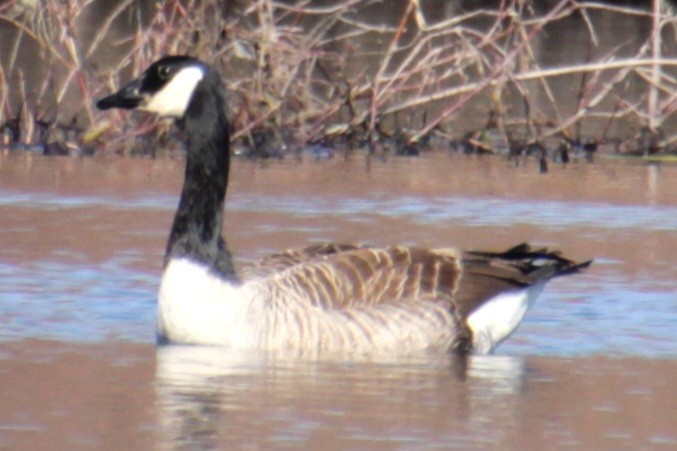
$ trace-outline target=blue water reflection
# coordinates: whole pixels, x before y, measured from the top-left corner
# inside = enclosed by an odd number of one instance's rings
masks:
[[[677,230],[677,207],[642,205],[623,206],[600,203],[582,203],[547,201],[515,200],[488,198],[442,197],[438,198],[407,196],[398,199],[371,197],[333,199],[313,198],[240,196],[229,201],[229,209],[247,211],[268,211],[307,216],[343,215],[358,218],[364,214],[377,214],[381,216],[410,218],[419,223],[438,223],[444,221],[479,226],[507,226],[518,223],[525,223],[547,227],[555,230],[579,226],[597,226],[602,223],[605,228],[641,228],[645,230]]]
[[[154,341],[155,299],[159,276],[157,268],[140,272],[134,263],[139,257],[122,250],[110,259],[99,262],[65,263],[74,259],[58,260],[58,252],[43,260],[11,264],[0,261],[0,340],[35,337],[80,341],[96,341],[119,339],[150,343]],[[677,297],[670,262],[654,262],[657,269],[631,281],[613,266],[623,263],[600,259],[594,264],[606,268],[604,278],[588,273],[552,283],[513,337],[498,348],[501,354],[575,355],[603,353],[677,357]],[[603,239],[608,228],[634,235],[638,230],[660,232],[677,230],[677,207],[651,205],[621,206],[599,203],[548,202],[486,198],[417,197],[411,196],[395,199],[375,193],[363,198],[351,198],[233,195],[229,204],[229,211],[279,213],[289,218],[334,217],[338,222],[377,221],[382,217],[399,218],[422,224],[452,223],[456,225],[504,227],[525,223],[551,230],[580,228]],[[0,190],[0,206],[41,210],[61,210],[97,206],[115,211],[140,210],[173,211],[176,203],[175,196],[151,192],[131,200],[109,196],[61,196]],[[264,222],[252,229],[259,235],[276,233],[277,226]],[[312,237],[314,225],[310,223],[308,232]]]
[[[627,228],[640,228],[644,230],[677,230],[677,207],[662,205],[621,205],[594,203],[484,198],[403,196],[394,200],[391,195],[380,197],[377,192],[367,196],[358,198],[343,198],[244,195],[232,195],[228,201],[228,211],[277,212],[294,216],[308,217],[332,215],[355,217],[365,214],[376,214],[388,217],[407,217],[424,224],[445,221],[480,226],[507,226],[518,223],[525,223],[559,229],[581,226],[597,227],[601,224],[606,228],[618,229]],[[0,206],[12,206],[45,210],[90,207],[98,206],[124,210],[175,210],[177,201],[175,195],[157,194],[134,198],[118,198],[111,196],[57,196],[44,193],[24,193],[0,190]]]
[[[155,290],[158,282],[157,275],[136,272],[125,268],[123,262],[113,259],[98,265],[76,265],[53,261],[39,261],[29,265],[16,266],[0,263],[0,279],[3,283],[0,293],[0,340],[34,337],[62,340],[90,342],[115,339],[149,342],[154,340],[155,300]]]

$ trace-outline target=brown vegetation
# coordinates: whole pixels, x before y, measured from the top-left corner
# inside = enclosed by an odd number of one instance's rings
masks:
[[[13,30],[11,42],[2,42],[4,53],[0,59],[0,146],[6,149],[36,149],[46,153],[115,152],[124,153],[147,152],[155,148],[170,149],[166,123],[149,120],[123,121],[118,113],[101,114],[94,109],[94,99],[109,92],[163,54],[188,53],[210,62],[223,74],[232,93],[232,127],[237,151],[266,157],[314,143],[317,149],[343,147],[412,154],[431,147],[454,148],[467,152],[536,154],[544,161],[548,154],[566,162],[573,151],[590,156],[599,145],[610,144],[616,151],[646,155],[675,152],[677,131],[667,132],[664,125],[677,117],[677,59],[664,51],[675,47],[677,18],[664,1],[654,0],[652,11],[591,2],[557,1],[541,12],[534,2],[503,0],[493,9],[476,9],[443,18],[426,11],[424,0],[406,0],[398,4],[397,20],[390,24],[372,12],[385,4],[366,0],[327,2],[258,0],[245,3],[189,0],[150,3],[121,0],[115,7],[96,16],[97,26],[85,31],[97,4],[83,0],[61,1],[47,0],[36,10],[32,1],[10,1],[0,6],[0,27]],[[586,25],[590,50],[598,43],[592,14],[600,12],[644,17],[652,23],[646,41],[634,55],[621,56],[622,38],[616,52],[594,57],[591,50],[583,63],[562,67],[546,67],[533,44],[552,25],[577,15]],[[479,98],[486,109],[487,123],[459,135],[454,124],[467,106]],[[565,111],[550,85],[554,78],[577,75],[576,108]],[[33,58],[41,63],[40,82],[29,87],[26,60],[21,64],[20,48],[34,48]],[[611,125],[622,120],[635,124],[632,139],[610,136]],[[587,121],[602,123],[600,136],[582,137],[581,124]],[[152,128],[158,132],[150,135],[167,143],[161,147],[129,136],[145,135]],[[624,94],[628,84],[643,86],[639,98]],[[534,90],[541,92],[539,105],[532,100]]]

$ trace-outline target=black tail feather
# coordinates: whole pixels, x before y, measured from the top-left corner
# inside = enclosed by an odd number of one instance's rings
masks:
[[[514,262],[514,266],[519,267],[523,274],[531,274],[536,272],[545,268],[549,268],[546,278],[562,276],[576,273],[588,267],[593,261],[592,259],[579,263],[561,256],[561,252],[557,250],[550,250],[544,247],[535,248],[527,243],[521,243],[502,252],[467,251],[465,255],[486,258],[493,258],[505,261]]]

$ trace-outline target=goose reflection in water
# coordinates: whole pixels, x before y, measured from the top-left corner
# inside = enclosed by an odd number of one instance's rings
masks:
[[[157,350],[156,393],[163,442],[169,446],[181,445],[196,449],[229,448],[234,446],[261,449],[292,447],[299,449],[355,449],[366,446],[409,446],[415,443],[440,446],[468,439],[467,435],[482,431],[492,437],[485,425],[492,423],[508,424],[524,384],[525,364],[522,358],[495,355],[462,357],[450,355],[407,357],[347,359],[327,357],[305,360],[276,353],[227,350],[217,347],[187,346],[161,346]]]

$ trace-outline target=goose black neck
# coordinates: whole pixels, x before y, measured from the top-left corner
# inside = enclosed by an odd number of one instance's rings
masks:
[[[222,278],[231,281],[237,281],[231,256],[221,235],[223,222],[224,202],[228,180],[230,159],[226,96],[225,90],[217,74],[210,69],[197,86],[183,118],[176,123],[184,130],[187,140],[185,177],[178,208],[175,215],[165,254],[165,265],[173,258],[187,258],[203,264]]]

